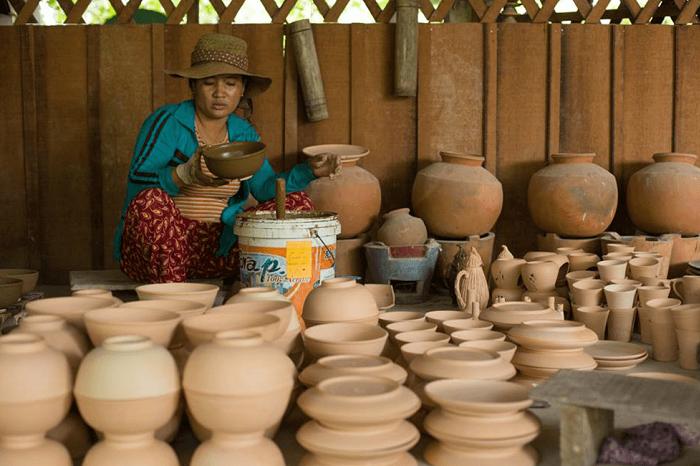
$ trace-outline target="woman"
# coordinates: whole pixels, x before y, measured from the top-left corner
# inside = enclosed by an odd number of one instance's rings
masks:
[[[273,211],[276,178],[285,178],[288,210],[313,210],[313,206],[303,190],[314,178],[326,176],[334,177],[340,172],[340,161],[337,155],[323,154],[296,165],[290,171],[276,175],[267,160],[253,176],[244,180],[226,180],[215,178],[207,168],[201,156],[204,147],[234,141],[259,141],[256,130],[244,119],[234,115],[234,111],[249,109],[248,99],[264,92],[271,84],[270,78],[248,72],[247,46],[244,40],[223,34],[206,34],[199,39],[191,56],[191,66],[185,70],[165,72],[172,76],[188,78],[194,99],[160,108],[146,119],[138,136],[128,176],[126,198],[114,242],[114,254],[125,274],[137,282],[178,282],[193,278],[233,277],[238,271],[238,250],[232,225],[251,194],[260,204],[252,209]]]

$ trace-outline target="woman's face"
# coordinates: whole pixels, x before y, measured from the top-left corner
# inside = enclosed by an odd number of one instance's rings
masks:
[[[206,78],[196,80],[193,87],[195,106],[202,117],[209,119],[220,119],[227,118],[237,107],[244,90],[245,86],[241,75],[217,75],[217,76]]]

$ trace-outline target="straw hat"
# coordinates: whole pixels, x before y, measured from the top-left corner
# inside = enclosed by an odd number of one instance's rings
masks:
[[[233,74],[246,76],[247,80],[244,95],[249,98],[263,93],[268,89],[272,81],[269,77],[258,75],[248,72],[247,44],[244,40],[230,35],[217,33],[210,33],[200,37],[191,55],[191,67],[181,70],[164,72],[170,76],[197,79],[201,79],[223,74]]]

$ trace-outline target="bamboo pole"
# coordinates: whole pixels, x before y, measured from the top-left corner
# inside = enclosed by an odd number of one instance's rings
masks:
[[[299,74],[307,117],[311,123],[329,118],[320,70],[310,20],[301,20],[289,24],[287,28],[287,34],[293,44],[294,54]]]

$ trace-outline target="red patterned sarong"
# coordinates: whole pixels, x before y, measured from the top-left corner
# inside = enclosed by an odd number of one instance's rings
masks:
[[[127,209],[122,240],[122,257],[120,264],[122,271],[133,280],[140,283],[182,282],[188,279],[215,278],[237,276],[239,271],[239,250],[236,243],[227,256],[216,256],[219,247],[218,240],[224,225],[220,223],[207,223],[183,217],[171,197],[164,190],[157,188],[149,188],[138,194],[132,201]],[[286,209],[294,211],[313,211],[313,204],[304,192],[293,192],[286,195]],[[275,211],[275,200],[273,199],[246,210],[253,211],[261,210],[268,211]]]

